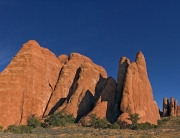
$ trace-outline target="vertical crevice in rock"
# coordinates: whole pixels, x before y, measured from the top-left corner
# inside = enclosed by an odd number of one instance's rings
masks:
[[[17,125],[20,125],[22,121],[23,115],[24,102],[24,91],[22,97],[21,109],[19,110],[21,110],[21,114],[19,124]]]
[[[107,79],[103,78],[101,74],[100,73],[99,79],[96,85],[95,90],[95,94],[93,95],[91,91],[87,90],[78,107],[77,116],[75,121],[76,123],[84,116],[90,112],[94,109],[95,104],[99,98],[105,87],[107,83]]]
[[[168,98],[163,98],[163,112],[162,116],[165,117],[170,115],[170,111],[169,102]]]
[[[48,81],[49,85],[49,86],[52,90],[52,92],[50,96],[45,109],[43,115],[43,117],[45,117],[45,113],[49,104],[50,101],[52,97],[53,93],[55,90],[60,77],[61,73],[63,69],[63,67],[62,67],[59,72],[59,73],[56,83],[54,87],[54,90],[52,87],[50,83]]]
[[[74,93],[77,87],[76,81],[77,82],[78,81],[80,72],[81,70],[81,68],[79,67],[76,72],[73,82],[69,90],[69,92],[67,96],[67,100],[68,102],[70,98]]]
[[[53,114],[57,109],[63,105],[63,103],[68,102],[70,98],[73,94],[76,88],[75,89],[75,84],[79,78],[79,74],[81,69],[80,66],[76,71],[74,79],[72,84],[69,90],[68,94],[66,98],[60,98],[58,102],[52,107],[48,114],[49,115]]]
[[[124,81],[126,76],[128,65],[129,67],[130,61],[129,59],[125,57],[121,57],[120,61],[119,62],[118,72],[117,81],[117,86],[116,99],[116,103],[113,110],[114,114],[113,118],[115,119],[113,120],[116,120],[122,112],[121,110],[120,112],[120,106],[122,95],[122,94],[124,87]]]

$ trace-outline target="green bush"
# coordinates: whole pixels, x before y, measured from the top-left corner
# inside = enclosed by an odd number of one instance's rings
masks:
[[[65,125],[74,123],[75,119],[73,116],[74,115],[69,115],[61,111],[61,112],[56,113],[51,115],[49,118],[45,119],[43,124],[40,126],[45,127],[47,127],[51,125],[54,126],[67,126]]]
[[[22,126],[19,126],[21,131],[21,133],[32,133],[32,127],[24,125],[20,125]]]
[[[130,118],[128,119],[132,121],[132,124],[130,128],[134,130],[139,129],[145,130],[150,129],[157,128],[157,125],[152,124],[148,122],[144,123],[138,123],[138,121],[140,118],[139,119],[139,114],[135,113],[136,114],[130,114],[129,116]]]
[[[41,125],[41,122],[35,117],[30,118],[28,121],[27,120],[28,126],[35,128]]]
[[[2,125],[1,127],[0,125],[0,131],[4,130],[3,129]]]
[[[9,127],[3,131],[6,132],[11,132],[17,134],[28,133],[32,133],[32,128],[28,126],[24,125],[19,126],[13,125],[9,125],[11,126],[7,126]]]
[[[138,121],[140,118],[139,119],[139,114],[135,113],[133,114],[129,114],[129,116],[130,118],[128,119],[132,121],[132,125],[136,125]]]
[[[96,128],[100,128],[104,129],[109,127],[109,121],[108,123],[107,119],[103,118],[105,119],[100,119],[99,117],[97,118],[95,114],[94,114],[90,115],[91,122],[90,120],[91,125],[89,126]]]
[[[144,123],[138,123],[137,125],[137,129],[147,130],[148,129],[156,128],[156,125],[151,124],[148,122]]]
[[[158,121],[158,127],[162,126],[164,124],[169,121],[170,121],[171,118],[169,117],[165,117],[167,118],[163,118],[159,120]]]
[[[8,126],[7,130],[10,132],[12,132],[16,134],[21,134],[21,130],[20,127],[19,127],[15,125],[11,125],[9,126]]]
[[[110,126],[110,129],[120,129],[120,125],[116,122]]]

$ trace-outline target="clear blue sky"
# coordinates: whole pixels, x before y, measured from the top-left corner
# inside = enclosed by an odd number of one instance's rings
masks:
[[[151,82],[155,99],[157,102],[160,108],[162,108],[162,101],[163,97],[175,97],[180,102],[180,28],[180,0],[106,0],[33,0],[0,0],[0,72],[4,69],[10,61],[12,57],[16,54],[23,44],[29,40],[34,39],[38,41],[40,45],[49,49],[57,55],[64,54],[69,54],[72,52],[77,52],[85,55],[91,58],[96,63],[104,67],[107,71],[108,75],[116,79],[117,77],[118,63],[121,56],[125,56],[129,57],[131,61],[134,61],[136,52],[140,50],[144,53],[147,63],[149,78]]]

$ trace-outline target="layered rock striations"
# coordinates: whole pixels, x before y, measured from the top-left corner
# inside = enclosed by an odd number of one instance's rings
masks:
[[[141,53],[143,52],[138,52],[136,56],[136,58],[135,62],[133,62],[128,66],[127,71],[124,82],[124,86],[122,94],[122,100],[121,98],[120,108],[121,112],[123,112],[120,116],[124,115],[122,114],[125,113],[130,113],[128,114],[138,113],[140,118],[139,122],[149,122],[153,124],[156,124],[158,119],[160,119],[159,110],[157,105],[155,101],[154,100],[151,86],[150,81],[149,81],[147,72],[145,59],[143,54]]]
[[[69,57],[66,55],[61,55],[57,57],[47,49],[42,47],[34,40],[26,42],[4,71],[0,73],[0,110],[1,116],[0,121],[0,125],[5,128],[9,125],[13,124],[18,125],[27,123],[27,119],[33,116],[40,118],[45,117],[59,111],[63,111],[74,116],[79,124],[84,125],[88,125],[90,117],[93,114],[100,118],[106,118],[110,123],[114,123],[116,120],[120,121],[127,120],[129,114],[138,113],[140,116],[140,122],[149,122],[155,124],[159,118],[159,112],[156,104],[153,98],[152,89],[148,78],[145,59],[141,52],[138,53],[135,62],[131,63],[128,58],[124,57],[120,58],[117,82],[111,77],[107,77],[106,70],[102,67],[93,63],[93,61],[87,57],[77,53],[71,53]],[[175,101],[174,105],[170,103],[175,111],[170,111],[174,113],[180,109]]]

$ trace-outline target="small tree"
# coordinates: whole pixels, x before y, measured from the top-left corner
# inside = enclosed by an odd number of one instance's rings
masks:
[[[129,114],[129,116],[130,118],[128,119],[132,121],[131,129],[137,129],[137,124],[139,123],[137,123],[140,118],[139,119],[139,114],[135,113],[133,114]]]

